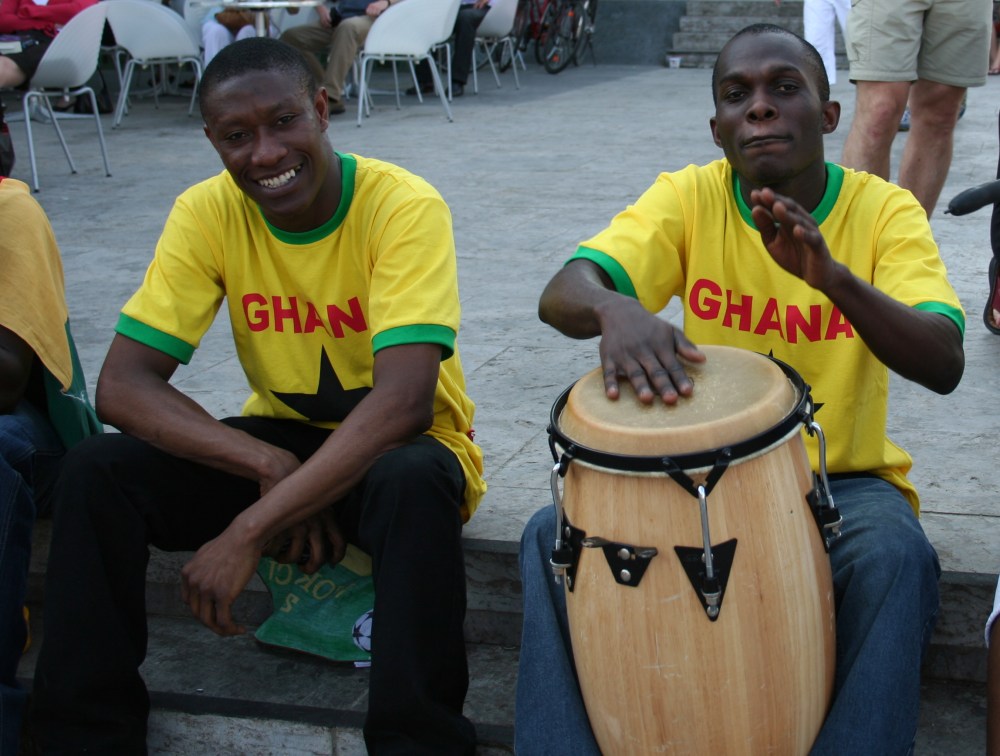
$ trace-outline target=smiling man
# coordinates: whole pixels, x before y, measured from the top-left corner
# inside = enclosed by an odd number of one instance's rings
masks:
[[[599,337],[606,396],[616,399],[625,380],[643,402],[675,403],[696,391],[684,365],[707,359],[695,344],[721,344],[773,355],[794,367],[809,385],[826,438],[832,493],[845,524],[830,550],[835,588],[837,653],[833,703],[812,752],[906,754],[916,735],[921,659],[937,614],[938,559],[917,521],[918,497],[906,475],[912,459],[886,437],[888,369],[941,394],[954,390],[964,370],[964,314],[949,282],[923,210],[910,194],[877,178],[824,161],[823,138],[837,127],[841,108],[831,99],[821,56],[801,38],[777,26],[755,25],[738,32],[723,49],[713,72],[711,134],[725,158],[664,175],[605,229],[582,245],[542,292],[540,318],[573,338]],[[552,506],[534,515],[522,537],[521,564],[525,608],[516,707],[516,749],[523,754],[584,754],[597,752],[576,680],[562,585],[555,584],[549,564],[556,524]],[[684,331],[655,315],[676,295],[684,304]],[[813,465],[817,465],[816,439],[806,439]],[[705,712],[726,727],[726,712]],[[670,624],[669,601],[665,601],[661,622]]]
[[[327,138],[328,98],[299,52],[279,41],[255,38],[228,45],[206,68],[200,94],[206,132],[226,169],[178,197],[142,285],[124,307],[96,389],[98,413],[123,432],[77,448],[58,480],[45,603],[46,632],[34,682],[32,732],[43,752],[144,753],[149,701],[139,670],[146,648],[144,577],[150,543],[162,549],[197,551],[182,571],[182,596],[195,616],[221,636],[242,633],[231,608],[265,553],[314,573],[324,561],[339,561],[349,541],[372,555],[375,599],[366,740],[371,753],[468,754],[475,750],[475,729],[462,713],[468,679],[463,632],[466,593],[460,531],[484,493],[480,451],[472,441],[473,403],[467,398],[456,343],[459,315],[454,243],[449,209],[431,185],[393,165],[333,150]],[[169,382],[179,364],[188,362],[224,301],[250,392],[241,417],[217,420]]]

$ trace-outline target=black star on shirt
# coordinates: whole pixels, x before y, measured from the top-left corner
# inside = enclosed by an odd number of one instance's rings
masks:
[[[272,395],[310,421],[329,421],[342,422],[364,397],[372,390],[368,387],[345,390],[325,351],[321,349],[318,386],[315,394],[295,393],[285,393],[272,390]]]

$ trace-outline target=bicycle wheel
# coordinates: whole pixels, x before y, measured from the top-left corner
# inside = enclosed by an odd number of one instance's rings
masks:
[[[523,52],[527,49],[531,36],[531,14],[532,0],[520,0],[517,7],[512,32],[514,43],[516,50]]]
[[[545,6],[545,10],[537,26],[535,40],[535,56],[536,60],[539,65],[544,65],[546,60],[547,48],[549,44],[549,40],[556,20],[556,2],[550,2]]]
[[[554,74],[558,73],[565,69],[575,57],[578,48],[582,40],[586,16],[586,12],[582,3],[575,0],[570,0],[561,5],[560,9],[547,37],[544,52],[544,66],[547,72]]]
[[[516,48],[514,54],[511,53],[511,47],[505,44],[496,45],[498,49],[494,59],[496,63],[499,72],[504,72],[508,70],[514,61],[514,57],[516,54]]]
[[[583,0],[584,15],[584,27],[581,34],[574,51],[573,60],[574,65],[579,66],[582,61],[585,45],[590,44],[595,30],[598,0]]]

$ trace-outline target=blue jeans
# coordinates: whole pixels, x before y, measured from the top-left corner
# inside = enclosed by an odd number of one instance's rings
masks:
[[[863,476],[831,480],[832,494],[844,520],[841,537],[833,542],[830,553],[836,602],[836,672],[832,707],[813,747],[812,754],[910,754],[918,725],[921,662],[937,617],[939,564],[937,557],[907,501],[894,487],[878,478]],[[522,536],[520,559],[524,606],[524,619],[515,712],[515,748],[519,756],[599,754],[581,697],[573,661],[563,585],[555,583],[549,563],[555,535],[555,512],[551,505],[533,515]]]
[[[36,501],[51,480],[55,465],[63,451],[63,447],[49,421],[29,403],[21,402],[12,414],[0,415],[0,754],[17,753],[21,721],[26,695],[16,682],[16,672],[26,638],[26,630],[22,610],[25,600],[33,524],[36,514]]]

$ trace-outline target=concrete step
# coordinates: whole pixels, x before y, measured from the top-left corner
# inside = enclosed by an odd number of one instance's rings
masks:
[[[945,572],[940,581],[941,609],[927,662],[928,675],[945,680],[982,683],[986,681],[986,652],[983,641],[983,625],[991,609],[997,580],[997,574]],[[468,596],[466,638],[470,643],[514,647],[520,644],[522,607],[516,542],[466,538],[465,543]],[[179,577],[181,568],[190,555],[186,553],[168,553],[153,550],[147,575],[147,606],[150,615],[179,619],[190,617],[189,608],[180,601]],[[260,625],[273,611],[272,598],[263,583],[255,576],[233,609],[241,621],[252,626]],[[37,525],[33,549],[29,588],[29,603],[43,604],[44,567],[48,552],[49,522],[43,519]]]
[[[704,0],[689,0],[686,5],[686,15],[691,16],[706,16],[721,19],[732,17],[751,17],[757,19],[792,18],[801,19],[803,11],[803,3],[799,0],[785,0],[779,4],[769,0],[738,0],[726,1]]]
[[[679,19],[677,31],[672,35],[671,49],[668,54],[682,57],[682,67],[712,67],[723,45],[739,30],[754,23],[773,23],[800,35],[804,33],[801,2],[784,2],[777,6],[772,2],[756,2],[748,0],[743,2],[688,2],[685,14]],[[838,27],[835,31],[838,68],[847,68],[847,60],[842,33]]]
[[[151,617],[148,656],[142,670],[151,694],[152,705],[148,741],[151,756],[242,756],[315,755],[360,756],[365,753],[361,728],[367,704],[368,671],[258,645],[250,635],[221,639],[190,618]],[[464,713],[476,724],[479,756],[513,754],[514,700],[518,651],[515,647],[471,643],[468,648],[471,680]],[[985,742],[985,684],[938,680],[926,674],[922,686],[921,717],[916,744],[916,753],[980,756]],[[41,607],[33,607],[32,630],[35,641],[19,667],[20,680],[28,689],[44,627]]]

